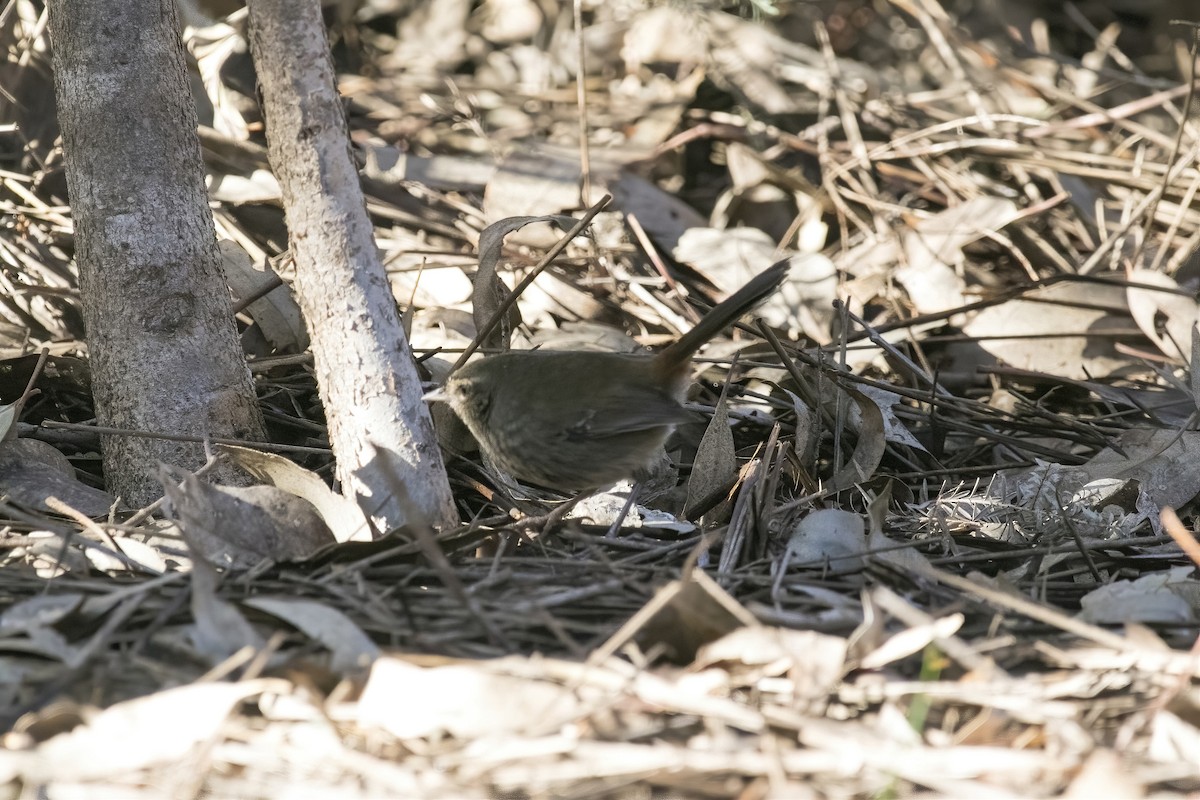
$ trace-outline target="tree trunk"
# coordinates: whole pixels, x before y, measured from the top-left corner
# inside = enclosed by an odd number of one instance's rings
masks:
[[[350,148],[345,117],[337,90],[318,0],[250,0],[249,42],[259,78],[271,164],[282,188],[292,253],[296,262],[296,290],[309,327],[320,389],[343,492],[356,498],[385,531],[413,521],[446,528],[458,522],[442,460],[411,353],[378,252]]]
[[[195,117],[173,0],[50,0],[49,22],[58,109],[62,132],[97,416],[100,425],[141,431],[250,439],[263,439],[263,427],[253,385],[240,348],[207,198]],[[191,470],[204,463],[203,445],[123,436],[105,436],[102,447],[108,488],[130,504],[144,504],[162,494],[154,474],[158,460]]]

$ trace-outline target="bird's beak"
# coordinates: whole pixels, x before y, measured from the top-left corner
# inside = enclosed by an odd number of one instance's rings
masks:
[[[449,402],[450,398],[443,386],[430,391],[424,394],[422,399],[427,402]]]

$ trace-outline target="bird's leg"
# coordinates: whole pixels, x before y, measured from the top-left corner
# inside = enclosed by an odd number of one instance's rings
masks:
[[[606,533],[604,538],[615,538],[628,514],[635,504],[637,497],[642,486],[642,481],[638,481],[632,484],[628,497],[625,503],[617,517]]]
[[[581,492],[561,504],[548,513],[543,515],[525,518],[518,523],[521,530],[536,531],[540,536],[545,537],[561,524],[569,512],[583,500],[595,494],[596,489],[592,488]]]

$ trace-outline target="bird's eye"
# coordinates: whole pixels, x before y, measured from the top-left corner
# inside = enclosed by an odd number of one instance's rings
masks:
[[[482,421],[486,420],[490,411],[491,405],[491,396],[485,393],[481,393],[467,398],[470,404],[474,415]]]
[[[461,379],[452,382],[448,387],[453,403],[461,415],[468,416],[481,422],[485,420],[490,410],[491,404],[491,395],[475,382],[465,379]]]

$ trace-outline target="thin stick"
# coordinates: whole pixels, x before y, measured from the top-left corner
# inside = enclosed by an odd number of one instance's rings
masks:
[[[1164,528],[1171,537],[1180,547],[1183,551],[1196,565],[1200,567],[1200,545],[1195,536],[1182,523],[1174,510],[1169,507],[1164,507],[1160,513],[1160,518]]]
[[[109,435],[159,439],[170,441],[223,444],[250,447],[266,450],[273,450],[312,454],[329,455],[331,450],[326,448],[292,445],[219,437],[210,437],[193,435],[160,433],[139,430],[70,423],[51,420],[41,422],[40,427],[93,433],[99,435]]]
[[[453,366],[451,372],[458,369],[478,350],[480,342],[484,341],[496,329],[520,296],[532,283],[565,248],[569,242],[587,227],[595,216],[607,206],[612,199],[611,195],[605,194],[595,205],[589,208],[576,224],[551,247],[531,271],[500,304],[488,322],[464,351]]]
[[[576,78],[581,176],[581,205],[585,206],[589,201],[591,188],[590,171],[590,152],[586,81],[586,53],[583,34],[582,11],[582,0],[574,0],[573,5],[574,22],[577,51],[577,73]]]

